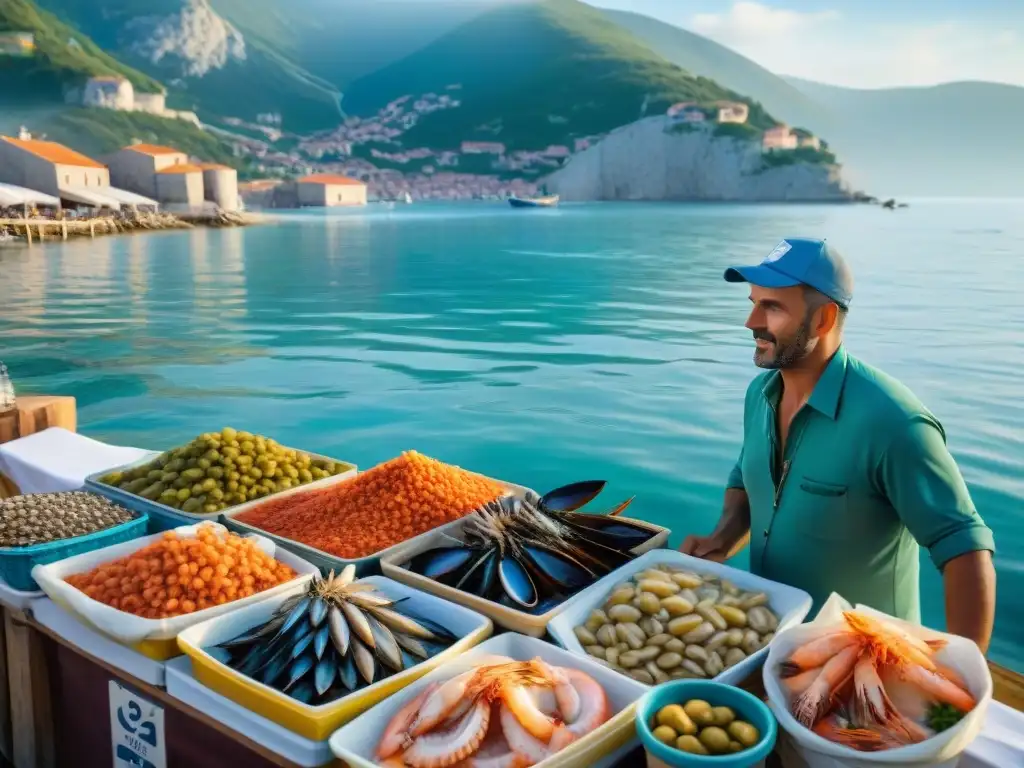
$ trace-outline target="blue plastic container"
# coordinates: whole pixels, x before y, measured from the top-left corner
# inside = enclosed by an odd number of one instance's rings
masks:
[[[13,589],[29,592],[41,589],[31,575],[34,565],[52,563],[66,558],[118,544],[146,535],[149,516],[145,513],[137,514],[134,520],[83,536],[24,547],[0,548],[0,576]]]
[[[775,718],[768,706],[758,698],[739,688],[708,680],[691,680],[687,679],[668,682],[654,687],[638,701],[636,713],[636,730],[647,752],[672,768],[748,768],[757,764],[768,756],[775,746],[778,726]],[[670,704],[682,704],[693,699],[705,700],[713,706],[727,706],[733,709],[738,719],[751,723],[761,735],[760,743],[741,752],[722,755],[695,755],[668,746],[654,738],[650,725],[661,708]]]

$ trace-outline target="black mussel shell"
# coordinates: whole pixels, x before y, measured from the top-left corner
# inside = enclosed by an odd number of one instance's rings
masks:
[[[550,491],[540,498],[539,506],[543,509],[556,512],[577,510],[588,503],[605,489],[606,481],[592,480],[573,483]]]
[[[415,556],[406,564],[406,568],[436,581],[450,585],[458,581],[464,571],[465,567],[476,550],[466,547],[445,547],[426,551]]]
[[[468,568],[456,584],[454,585],[456,589],[474,594],[480,594],[483,584],[483,577],[488,562],[497,556],[497,548],[490,548],[479,552],[472,560]]]
[[[539,597],[538,589],[526,568],[512,554],[505,554],[499,564],[499,579],[506,595],[520,607],[531,608],[537,604]]]
[[[562,592],[572,592],[594,582],[597,576],[582,564],[569,556],[539,544],[531,544],[523,547],[525,565],[530,566],[531,574],[552,583]]]
[[[570,513],[558,516],[559,522],[570,527],[579,536],[607,547],[620,550],[631,550],[646,543],[656,536],[657,532],[649,528],[635,524],[623,519],[601,515],[591,515],[576,513]]]

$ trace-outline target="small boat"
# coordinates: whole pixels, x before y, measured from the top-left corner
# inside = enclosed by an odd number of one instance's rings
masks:
[[[413,199],[409,192],[405,192],[402,198],[402,202],[406,204],[411,204],[413,201]]]
[[[551,195],[533,198],[521,198],[513,195],[508,198],[509,205],[516,208],[556,207],[559,201],[559,195]]]

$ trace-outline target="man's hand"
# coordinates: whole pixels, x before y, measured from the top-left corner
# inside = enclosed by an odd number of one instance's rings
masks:
[[[729,553],[727,547],[723,546],[715,536],[706,536],[688,535],[679,549],[684,554],[715,562],[721,563],[728,559]]]

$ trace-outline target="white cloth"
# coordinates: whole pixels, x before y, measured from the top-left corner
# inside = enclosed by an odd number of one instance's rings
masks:
[[[1008,768],[1012,766],[1024,766],[1024,713],[1016,711],[1003,704],[993,701],[989,706],[982,731],[962,756],[958,768]]]
[[[86,477],[94,473],[124,465],[152,455],[152,451],[128,447],[111,446],[59,427],[52,427],[40,432],[0,445],[0,471],[16,484],[23,494],[78,490],[83,486]]]

